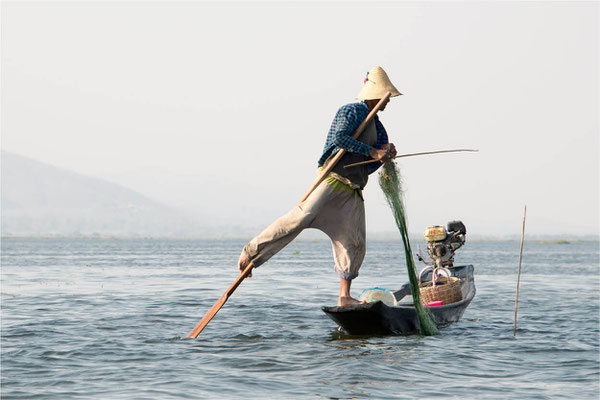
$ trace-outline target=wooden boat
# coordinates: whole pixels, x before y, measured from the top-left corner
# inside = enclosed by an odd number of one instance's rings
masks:
[[[352,335],[389,334],[409,334],[418,332],[418,319],[414,307],[410,305],[388,306],[381,301],[377,302],[346,306],[322,307],[323,311],[345,331]],[[452,276],[459,278],[462,300],[451,304],[430,307],[436,323],[439,327],[443,327],[459,320],[474,297],[476,292],[474,281],[474,267],[470,265],[447,267],[451,272]],[[406,296],[411,294],[409,283],[405,283],[400,289],[394,292],[394,296],[399,303]],[[431,281],[431,271],[422,277],[422,282]]]

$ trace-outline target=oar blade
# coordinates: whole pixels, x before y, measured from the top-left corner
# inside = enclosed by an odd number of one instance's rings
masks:
[[[203,330],[223,306],[229,298],[245,278],[249,276],[254,268],[254,264],[250,262],[239,276],[221,297],[211,308],[188,335],[187,338],[196,338]]]
[[[223,306],[226,302],[228,298],[227,293],[226,293],[217,301],[187,336],[189,338],[196,338],[204,329],[213,318]]]

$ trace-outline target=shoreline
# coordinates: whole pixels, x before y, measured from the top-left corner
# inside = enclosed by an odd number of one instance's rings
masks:
[[[11,239],[58,239],[62,240],[66,239],[87,240],[145,240],[168,241],[239,241],[250,240],[249,236],[168,236],[102,235],[98,234],[66,235],[54,235],[50,234],[42,235],[20,235],[4,234],[0,236],[0,240]],[[579,236],[565,235],[526,235],[525,237],[527,242],[538,242],[542,244],[561,244],[565,245],[583,242],[596,242],[600,243],[600,238],[592,235]],[[496,236],[483,236],[467,237],[467,241],[472,242],[517,242],[521,240],[518,235],[506,236],[508,237]],[[367,234],[367,241],[390,242],[401,242],[401,237],[371,235]],[[294,241],[310,242],[329,241],[327,236],[319,237],[297,237]],[[422,240],[422,235],[411,235],[410,240],[415,242]]]

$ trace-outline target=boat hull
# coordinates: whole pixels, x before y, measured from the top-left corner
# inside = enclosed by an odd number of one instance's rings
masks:
[[[409,334],[418,332],[418,317],[413,306],[388,306],[379,300],[378,302],[346,306],[322,307],[322,310],[346,332],[353,335],[386,334]],[[455,303],[430,308],[436,323],[440,328],[459,320],[474,297],[476,292],[473,275],[475,268],[471,265],[451,267],[452,275],[461,279],[461,289],[463,300]],[[399,291],[394,292],[397,301],[410,293],[410,286],[406,282]],[[426,275],[424,281],[431,280]]]

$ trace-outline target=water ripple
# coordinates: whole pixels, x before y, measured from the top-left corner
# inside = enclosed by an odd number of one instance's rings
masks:
[[[320,306],[335,304],[338,289],[328,242],[294,242],[245,281],[196,341],[184,337],[237,276],[235,261],[243,243],[235,241],[23,239],[2,239],[2,399],[57,399],[80,398],[122,399],[241,398],[278,399],[300,398],[333,399],[473,398],[482,399],[597,399],[600,389],[599,339],[600,335],[598,244],[580,242],[567,246],[531,243],[527,246],[520,297],[517,337],[512,336],[514,308],[515,266],[519,244],[514,242],[471,242],[459,254],[459,260],[475,264],[478,294],[461,321],[442,329],[442,336],[352,336],[340,331],[320,310]],[[362,273],[352,286],[355,293],[372,286],[395,288],[406,279],[400,245],[394,242],[370,242]]]

